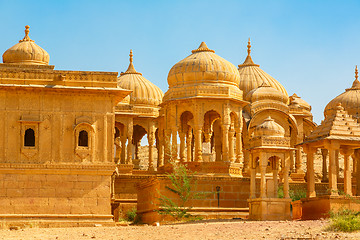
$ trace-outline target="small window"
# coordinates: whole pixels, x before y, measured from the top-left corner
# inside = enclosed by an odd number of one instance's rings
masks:
[[[78,141],[78,146],[87,147],[88,147],[88,135],[87,131],[83,130],[81,132],[80,130]]]
[[[29,128],[25,131],[24,140],[24,146],[33,147],[35,146],[35,133],[33,129]]]

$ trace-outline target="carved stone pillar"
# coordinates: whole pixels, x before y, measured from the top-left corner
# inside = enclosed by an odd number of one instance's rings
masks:
[[[154,157],[153,150],[153,146],[155,142],[155,127],[152,122],[150,124],[148,132],[148,137],[149,151],[149,155],[148,170],[150,171],[154,171],[154,167],[153,163]]]
[[[187,130],[186,141],[187,157],[187,162],[191,162],[192,160],[192,130],[189,126],[188,132]]]
[[[260,165],[259,163],[261,176],[260,187],[260,198],[267,198],[266,189],[267,191],[266,180],[266,171],[267,163],[266,154],[264,153],[260,153]]]
[[[180,162],[183,163],[186,161],[185,146],[185,137],[186,133],[184,132],[179,132],[180,144],[180,153],[179,151],[180,158]]]
[[[121,164],[125,164],[126,162],[126,142],[127,138],[126,135],[123,135],[121,138],[121,149],[120,162]]]
[[[352,185],[351,176],[350,161],[349,157],[353,154],[353,150],[351,149],[340,149],[343,151],[340,153],[344,155],[344,191],[345,195],[353,196],[352,195]]]
[[[339,150],[338,148],[335,152],[335,158],[336,172],[337,180],[338,182],[340,177],[339,170]]]
[[[165,130],[164,143],[164,154],[165,152],[164,159],[164,165],[170,163],[171,163],[171,130],[167,129]]]
[[[231,163],[235,162],[234,145],[234,136],[235,132],[232,128],[231,130],[230,128],[228,137],[229,141],[229,160]]]
[[[164,156],[164,139],[163,132],[160,128],[158,131],[157,145],[158,151],[157,168],[158,168],[164,164],[163,160]]]
[[[178,157],[178,153],[177,149],[178,151],[177,140],[177,130],[178,129],[174,128],[172,130],[172,138],[171,153],[172,161],[175,162],[176,162]]]
[[[358,196],[360,196],[360,173],[359,175],[360,167],[360,149],[355,149],[353,154],[356,164],[356,194]]]
[[[202,126],[200,125],[198,125],[194,127],[195,141],[195,162],[202,162]]]
[[[330,147],[328,148],[329,154],[329,187],[330,195],[335,196],[337,196],[338,195],[337,182],[336,161],[336,149],[332,147]]]
[[[114,141],[115,149],[115,158],[114,160],[115,164],[119,164],[120,163],[121,155],[121,142],[120,137],[116,137]]]
[[[276,162],[279,160],[276,160],[274,164],[276,165],[274,166],[273,167],[273,193],[271,197],[276,198],[277,198],[278,186],[278,166],[276,166],[280,163]],[[269,194],[268,195],[270,198]]]
[[[327,160],[328,150],[326,149],[321,149],[322,159],[322,182],[328,182],[327,167]]]
[[[284,168],[284,172],[283,176],[284,182],[283,188],[284,194],[284,198],[290,198],[289,193],[289,174],[290,156],[291,152],[287,152],[286,154],[285,152]]]
[[[242,128],[237,128],[235,129],[236,133],[236,163],[240,163],[243,161],[241,161],[243,157],[242,148],[242,141],[241,134],[242,136],[241,129]]]
[[[307,196],[308,198],[312,197],[316,197],[315,184],[314,164],[314,155],[316,151],[316,148],[312,148],[312,147],[307,146],[303,148],[305,149],[304,150],[307,155]]]
[[[225,162],[229,162],[229,129],[230,125],[228,124],[223,124],[222,127],[222,161]]]
[[[126,164],[132,164],[132,145],[133,129],[133,124],[132,120],[129,124],[128,122],[127,129],[127,155]]]
[[[256,163],[252,156],[251,155],[250,166],[250,198],[252,199],[256,198]]]

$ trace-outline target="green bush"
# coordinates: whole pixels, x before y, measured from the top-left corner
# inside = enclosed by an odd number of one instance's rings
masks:
[[[306,190],[302,188],[297,188],[289,190],[289,194],[291,199],[293,200],[291,201],[296,201],[301,199],[302,198],[306,198]]]
[[[289,190],[289,195],[293,202],[294,201],[299,200],[306,197],[306,190],[302,188],[294,188]],[[279,185],[278,190],[278,198],[284,198],[284,196],[283,185]]]
[[[136,219],[137,215],[136,210],[137,212],[136,208],[133,208],[129,210],[126,212],[126,220],[130,222],[134,222]]]
[[[344,209],[337,212],[330,212],[330,224],[327,230],[332,231],[351,232],[355,231],[360,230],[360,217],[359,212],[352,211],[347,209]]]
[[[174,165],[174,172],[167,175],[171,182],[171,187],[167,186],[166,187],[167,190],[176,194],[179,199],[179,204],[178,204],[170,198],[165,195],[161,194],[159,200],[160,204],[159,205],[160,209],[156,211],[160,214],[173,216],[175,220],[198,220],[201,218],[191,215],[188,211],[193,207],[188,205],[188,201],[195,199],[203,199],[210,193],[202,192],[194,192],[193,190],[197,188],[197,183],[194,179],[194,175],[191,171],[187,170],[185,166],[180,164],[179,166]]]

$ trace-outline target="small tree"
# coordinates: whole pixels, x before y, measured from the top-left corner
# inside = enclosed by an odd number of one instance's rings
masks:
[[[181,165],[174,165],[174,169],[173,173],[167,175],[171,182],[171,187],[167,186],[166,187],[167,190],[174,193],[178,196],[179,200],[179,204],[175,201],[167,196],[163,194],[160,195],[159,202],[160,209],[156,211],[163,215],[169,215],[173,217],[177,220],[181,220],[185,218],[190,219],[194,216],[188,213],[192,206],[188,206],[187,204],[190,200],[197,199],[203,199],[210,193],[202,192],[196,192],[192,191],[197,188],[197,182],[194,178],[194,173],[190,172],[184,165],[180,164]]]

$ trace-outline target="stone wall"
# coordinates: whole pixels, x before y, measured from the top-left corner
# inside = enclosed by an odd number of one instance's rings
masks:
[[[194,208],[192,209],[213,208],[247,208],[248,206],[247,200],[249,196],[250,181],[246,178],[217,177],[198,176],[193,179],[197,182],[195,192],[203,192],[207,193],[205,199],[197,199],[189,201],[186,205]],[[172,187],[170,180],[163,176],[158,176],[142,181],[138,186],[138,190],[137,194],[138,200],[137,210],[140,215],[143,222],[148,223],[156,222],[163,220],[155,210],[159,209],[158,200],[161,195],[165,195],[175,202],[179,201],[177,195],[166,189],[166,186]],[[220,187],[219,196],[219,201],[216,191],[216,187]]]

